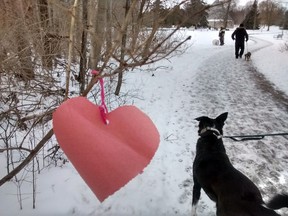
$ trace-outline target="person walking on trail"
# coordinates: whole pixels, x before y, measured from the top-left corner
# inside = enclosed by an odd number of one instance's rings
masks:
[[[239,56],[241,59],[244,52],[245,44],[245,40],[248,41],[249,37],[247,33],[246,29],[245,29],[243,24],[240,24],[240,26],[236,28],[236,29],[232,34],[232,39],[235,40],[235,54],[236,60]]]
[[[221,47],[223,44],[224,46],[224,39],[225,31],[224,27],[221,27],[219,33],[219,39]]]

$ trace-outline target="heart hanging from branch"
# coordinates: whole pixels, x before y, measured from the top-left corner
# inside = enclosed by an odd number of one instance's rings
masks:
[[[158,131],[154,124],[148,116],[134,106],[122,106],[106,114],[109,123],[105,124],[102,119],[99,107],[83,97],[77,97],[66,101],[53,113],[53,128],[59,144],[68,158],[81,176],[97,197],[101,202],[117,191],[140,173],[149,164],[155,153],[159,145],[160,139]]]

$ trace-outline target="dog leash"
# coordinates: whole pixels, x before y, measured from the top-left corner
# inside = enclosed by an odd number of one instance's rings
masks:
[[[282,133],[278,133],[266,134],[250,135],[244,135],[228,136],[223,136],[223,138],[229,138],[233,140],[234,141],[240,141],[255,140],[259,140],[264,138],[268,136],[287,136],[288,134],[288,132],[284,132]]]
[[[246,41],[246,55],[249,51],[248,50],[248,41]]]

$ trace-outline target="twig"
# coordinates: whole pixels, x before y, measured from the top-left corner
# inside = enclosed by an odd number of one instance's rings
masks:
[[[53,135],[54,134],[53,129],[50,129],[50,130],[36,146],[27,157],[23,160],[21,164],[20,164],[14,169],[0,180],[0,186],[1,186],[5,183],[11,179],[17,174],[28,164],[29,164],[45,144]]]
[[[3,153],[5,151],[18,150],[22,150],[30,152],[32,152],[32,150],[27,148],[21,147],[9,147],[11,148],[0,149],[0,153]]]

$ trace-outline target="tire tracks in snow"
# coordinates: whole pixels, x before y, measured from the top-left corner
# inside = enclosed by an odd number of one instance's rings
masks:
[[[234,47],[225,47],[221,53],[211,57],[199,68],[195,80],[192,84],[192,103],[199,116],[204,115],[215,117],[221,113],[226,111],[230,112],[223,132],[227,135],[262,134],[266,133],[287,132],[288,124],[288,97],[282,92],[278,90],[260,73],[253,66],[253,53],[263,48],[270,46],[272,43],[254,37],[250,39],[256,43],[249,47],[252,54],[252,58],[249,62],[239,59],[234,59]],[[228,139],[224,139],[224,143],[231,161],[235,167],[247,175],[260,189],[265,200],[269,199],[275,194],[281,192],[288,192],[288,157],[286,153],[288,148],[288,137],[282,136],[276,137],[269,137],[256,141],[234,142]],[[199,206],[198,211],[200,215],[211,215],[211,209]],[[193,181],[190,187],[192,189]]]

